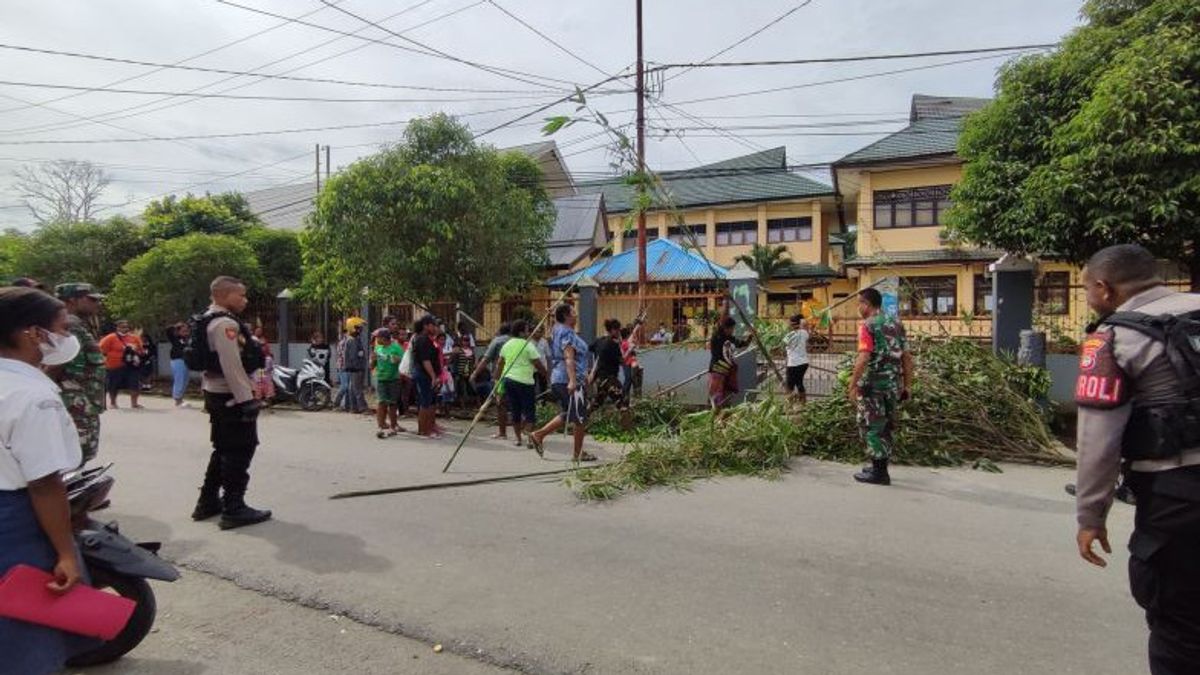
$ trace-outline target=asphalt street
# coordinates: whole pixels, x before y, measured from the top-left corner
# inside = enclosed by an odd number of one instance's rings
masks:
[[[698,483],[688,492],[658,490],[602,504],[580,503],[557,478],[331,501],[336,492],[544,471],[565,466],[567,438],[550,439],[546,460],[477,431],[448,475],[439,472],[457,440],[374,439],[372,422],[339,414],[280,411],[263,416],[249,502],[275,510],[275,521],[230,532],[188,518],[209,450],[207,417],[151,397],[142,411],[117,410],[103,415],[101,461],[115,463],[114,505],[108,513],[133,538],[165,541],[164,554],[190,572],[233,582],[210,595],[162,589],[161,611],[173,617],[234,613],[246,630],[190,637],[199,623],[167,619],[146,644],[144,656],[163,660],[152,672],[167,674],[333,672],[328,664],[344,664],[344,672],[374,672],[363,656],[388,648],[399,654],[393,672],[424,672],[426,648],[441,642],[446,656],[533,673],[895,673],[933,675],[966,673],[1126,675],[1145,671],[1145,625],[1126,588],[1124,543],[1132,524],[1132,508],[1117,504],[1109,527],[1116,551],[1107,570],[1089,567],[1075,554],[1073,504],[1062,488],[1071,471],[1008,465],[1003,473],[897,467],[891,489],[856,485],[848,466],[801,460],[781,480],[733,479]],[[347,639],[330,640],[323,617],[334,614],[357,627]],[[260,622],[246,622],[242,593],[272,603]],[[320,660],[303,658],[307,626]],[[591,448],[611,458],[616,448]]]

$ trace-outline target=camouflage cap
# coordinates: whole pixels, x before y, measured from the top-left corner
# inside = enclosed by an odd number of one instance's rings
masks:
[[[86,296],[98,300],[103,300],[105,296],[97,291],[90,283],[73,282],[71,283],[65,283],[55,286],[55,296],[61,300],[67,300]]]

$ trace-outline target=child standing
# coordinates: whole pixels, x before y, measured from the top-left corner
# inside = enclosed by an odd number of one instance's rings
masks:
[[[376,333],[376,341],[371,359],[377,383],[377,408],[376,412],[378,428],[377,437],[382,439],[405,430],[398,424],[398,407],[400,392],[399,365],[404,355],[404,348],[392,339],[391,332],[384,328]]]
[[[809,363],[807,348],[810,335],[804,325],[802,315],[798,314],[792,317],[790,321],[791,330],[785,335],[784,342],[786,350],[786,374],[785,391],[794,395],[796,400],[802,403],[806,403],[806,391],[804,383],[804,379]]]

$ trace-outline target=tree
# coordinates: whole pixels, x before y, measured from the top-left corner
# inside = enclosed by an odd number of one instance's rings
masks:
[[[754,243],[749,254],[740,255],[735,258],[735,262],[743,262],[758,275],[760,288],[765,289],[770,280],[780,271],[793,263],[786,245],[766,246]]]
[[[995,101],[967,119],[957,150],[966,161],[963,178],[954,191],[948,236],[981,245],[1081,264],[1098,249],[1117,243],[1138,243],[1190,270],[1193,288],[1200,288],[1200,85],[1200,4],[1192,0],[1091,0],[1082,11],[1088,23],[1071,34],[1053,54],[1024,57],[1008,65],[999,76]]]
[[[18,260],[28,245],[28,236],[14,229],[6,229],[0,236],[0,284],[10,279],[21,276],[18,265]]]
[[[22,203],[30,212],[38,224],[69,222],[91,222],[102,209],[99,203],[100,198],[111,181],[102,169],[87,161],[67,160],[56,160],[36,165],[26,165],[14,172],[16,191]]]
[[[31,276],[49,285],[67,282],[86,282],[102,289],[109,289],[113,279],[125,263],[149,249],[149,244],[141,227],[126,218],[114,217],[104,222],[60,222],[44,224],[27,237],[27,243],[16,251],[14,276]]]
[[[305,296],[329,299],[342,307],[360,304],[364,287],[369,298],[383,302],[406,299],[427,303],[439,300],[456,300],[471,314],[496,293],[518,292],[536,279],[544,258],[544,245],[554,219],[552,204],[540,184],[541,173],[535,162],[521,153],[503,153],[475,143],[468,129],[451,118],[441,114],[409,123],[402,142],[356,162],[332,178],[319,195],[311,224],[301,237],[305,277],[302,291]]]
[[[251,211],[245,198],[236,192],[199,197],[189,194],[181,198],[173,195],[152,202],[144,209],[143,216],[149,235],[156,239],[168,239],[196,233],[239,235],[251,227],[261,225],[260,220]]]
[[[112,315],[123,317],[143,326],[157,327],[179,320],[200,311],[209,304],[209,284],[216,276],[227,275],[241,278],[252,291],[263,283],[257,259],[249,245],[230,236],[200,234],[196,233],[160,242],[147,252],[128,262],[116,278],[106,304]]]
[[[299,285],[303,277],[301,252],[298,234],[290,231],[269,229],[258,225],[245,230],[239,238],[251,248],[259,264],[263,279],[262,285],[250,288],[252,295],[259,298],[273,298],[284,289],[295,288]]]

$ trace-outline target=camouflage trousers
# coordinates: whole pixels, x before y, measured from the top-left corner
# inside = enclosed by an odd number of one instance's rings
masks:
[[[866,444],[870,457],[876,461],[890,458],[894,450],[894,433],[899,403],[899,391],[894,388],[876,386],[862,392],[857,400],[857,419],[860,435]]]
[[[97,456],[100,438],[100,419],[98,415],[77,415],[73,417],[79,434],[83,463],[89,461]]]

